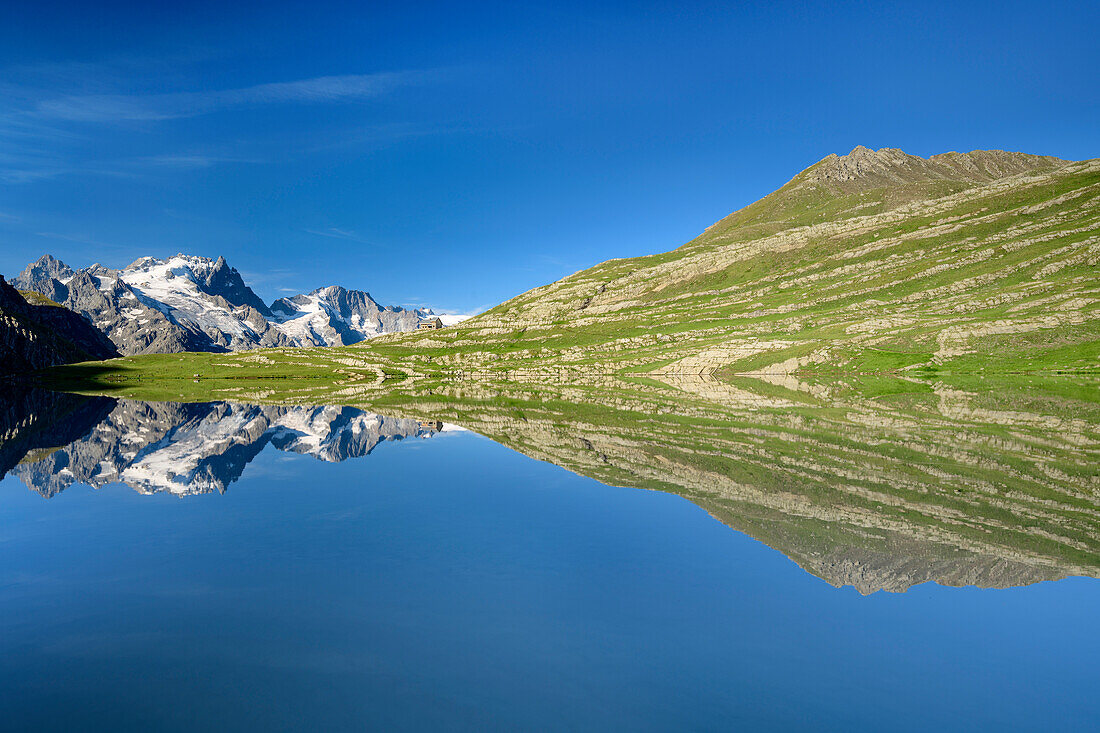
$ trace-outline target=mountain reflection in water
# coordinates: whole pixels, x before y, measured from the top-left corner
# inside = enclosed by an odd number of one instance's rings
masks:
[[[381,416],[351,407],[289,407],[248,405],[228,403],[152,403],[120,400],[78,439],[38,457],[31,455],[10,470],[29,487],[50,498],[75,482],[97,487],[120,482],[143,494],[164,491],[179,495],[224,492],[265,447],[308,455],[323,461],[336,462],[367,455],[381,442],[406,438],[428,437],[446,428],[439,423]]]
[[[1072,576],[1100,576],[1100,492],[1097,413],[1091,384],[1019,385],[1015,388],[974,389],[972,385],[894,383],[810,385],[788,378],[725,381],[661,374],[661,384],[645,386],[595,379],[566,385],[480,384],[411,385],[373,398],[401,417],[389,417],[356,407],[150,402],[13,389],[6,395],[0,468],[48,498],[77,482],[95,487],[121,482],[142,493],[169,492],[180,495],[225,491],[266,446],[333,462],[365,456],[383,441],[429,437],[461,425],[518,451],[608,484],[661,490],[687,498],[730,527],[758,539],[834,586],[852,585],[862,593],[905,590],[921,582],[1003,588]]]

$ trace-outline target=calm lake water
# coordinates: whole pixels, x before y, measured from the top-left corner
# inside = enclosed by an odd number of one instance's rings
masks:
[[[1100,724],[1096,663],[1100,656],[1100,580],[1075,577],[990,590],[920,583],[900,593],[832,586],[767,545],[728,526],[694,503],[671,493],[606,485],[448,424],[382,418],[349,408],[275,411],[237,406],[174,406],[114,403],[88,407],[57,430],[78,433],[61,449],[33,449],[0,480],[0,728],[6,730],[573,729],[596,730],[1087,730]]]

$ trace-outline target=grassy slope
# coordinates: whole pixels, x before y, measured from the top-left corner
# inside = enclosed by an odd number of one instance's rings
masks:
[[[17,290],[30,305],[41,305],[61,308],[62,306],[45,296],[33,291],[23,290]]]
[[[568,361],[585,357],[569,347],[602,345],[600,357],[638,368],[713,351],[697,360],[743,372],[765,369],[799,356],[809,365],[850,371],[881,371],[924,366],[944,371],[1044,369],[1091,370],[1097,367],[1097,287],[1100,167],[1093,161],[1030,177],[1022,176],[875,214],[896,190],[887,188],[823,198],[820,189],[805,190],[792,181],[792,189],[732,216],[682,248],[662,255],[609,262],[513,299],[471,323],[467,342],[481,340],[517,348],[539,343]],[[956,187],[935,181],[927,195]],[[498,334],[512,323],[523,323],[527,330]],[[826,212],[829,221],[808,225],[819,213]]]

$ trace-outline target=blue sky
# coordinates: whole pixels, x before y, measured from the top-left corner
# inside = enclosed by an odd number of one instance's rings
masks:
[[[830,152],[845,153],[857,144],[897,147],[920,155],[995,147],[1079,159],[1100,156],[1100,7],[1095,3],[576,3],[311,3],[4,3],[0,35],[0,273],[11,276],[46,251],[72,264],[122,266],[142,255],[224,254],[266,300],[332,283],[367,290],[384,302],[471,312],[603,260],[672,249],[724,215],[757,199]]]

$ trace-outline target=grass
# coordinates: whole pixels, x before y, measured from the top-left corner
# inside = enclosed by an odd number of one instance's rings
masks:
[[[55,307],[64,307],[47,297],[34,291],[20,290],[18,291],[29,304],[34,305],[39,305]]]

